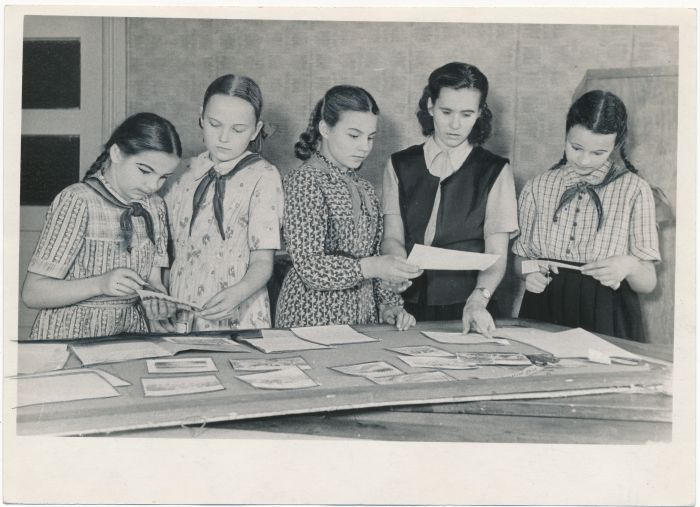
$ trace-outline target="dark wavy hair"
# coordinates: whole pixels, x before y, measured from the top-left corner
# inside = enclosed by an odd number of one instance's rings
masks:
[[[476,121],[467,139],[471,145],[481,145],[487,140],[491,133],[492,114],[487,104],[488,86],[488,78],[475,66],[470,64],[458,62],[451,62],[435,70],[430,74],[427,85],[418,104],[418,110],[416,114],[424,136],[432,135],[434,131],[434,121],[428,109],[428,98],[434,104],[438,98],[442,89],[446,87],[457,90],[466,88],[475,89],[480,92],[480,101],[479,105],[480,115]]]
[[[117,127],[105,144],[102,152],[93,163],[85,175],[84,180],[105,168],[110,157],[109,150],[113,145],[117,145],[123,154],[129,156],[135,155],[147,151],[155,151],[178,155],[178,158],[182,156],[182,150],[180,138],[175,128],[170,121],[156,114],[148,112],[141,112],[130,116]]]
[[[639,172],[628,159],[626,152],[626,144],[628,135],[627,116],[626,108],[621,99],[611,92],[599,90],[593,90],[584,94],[573,103],[568,112],[566,122],[566,134],[574,126],[579,125],[596,134],[616,134],[615,147],[619,149],[620,157],[628,170],[634,173]],[[558,169],[567,163],[565,152],[562,159],[550,169]]]
[[[263,103],[262,93],[256,82],[252,79],[246,76],[230,74],[226,74],[219,77],[212,82],[207,88],[204,95],[202,110],[204,112],[212,96],[217,95],[223,95],[240,98],[246,101],[253,107],[257,123],[260,119]],[[256,138],[250,142],[249,147],[251,151],[258,152],[262,152],[263,139],[267,136],[262,128]],[[202,127],[202,119],[200,116],[199,121],[199,126]]]
[[[331,127],[335,126],[339,120],[342,113],[347,111],[368,112],[378,115],[379,111],[378,105],[370,93],[361,87],[349,85],[338,85],[329,89],[312,110],[306,130],[299,137],[299,141],[294,145],[295,156],[301,160],[308,160],[317,148],[321,135],[319,129],[319,124],[322,119]]]

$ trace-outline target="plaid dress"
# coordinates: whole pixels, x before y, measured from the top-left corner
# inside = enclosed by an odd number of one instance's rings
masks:
[[[609,162],[588,176],[580,177],[569,165],[545,172],[527,183],[519,198],[519,220],[521,232],[512,247],[513,253],[524,258],[559,260],[570,264],[581,265],[615,256],[630,255],[644,261],[660,261],[660,256],[653,194],[648,182],[630,171],[597,190],[602,206],[604,219],[598,231],[598,214],[595,204],[588,193],[582,191],[560,211],[555,222],[554,215],[564,191],[582,181],[592,184],[601,183],[612,166]],[[542,294],[525,293],[519,316],[552,322],[572,327],[580,327],[609,335],[639,340],[644,340],[639,298],[625,280],[617,291],[604,286],[591,277],[574,270],[560,269]]]
[[[154,266],[167,267],[167,217],[164,202],[158,195],[151,195],[142,203],[154,219],[155,245],[148,239],[144,218],[133,217],[132,251],[128,252],[120,231],[120,219],[123,209],[111,204],[84,183],[77,183],[66,188],[55,198],[48,210],[45,224],[28,268],[29,272],[56,279],[73,280],[98,276],[117,268],[130,268],[146,280]],[[50,339],[83,338],[128,333],[148,332],[148,327],[136,295],[129,297],[100,296],[67,306],[40,310],[30,333],[29,340]]]
[[[370,183],[356,175],[355,171],[347,170],[347,175],[361,185],[371,201],[369,209],[363,202],[357,226],[354,219],[351,195],[347,185],[336,171],[342,169],[328,166],[316,154],[290,173],[285,180],[285,212],[284,235],[293,264],[283,283],[278,301],[276,326],[281,327],[376,323],[378,319],[378,303],[402,305],[401,297],[381,287],[377,280],[363,278],[360,267],[360,258],[379,255],[379,246],[384,231],[379,202]]]

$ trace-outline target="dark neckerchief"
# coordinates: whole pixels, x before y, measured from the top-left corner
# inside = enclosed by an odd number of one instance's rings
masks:
[[[613,165],[609,170],[603,180],[599,184],[594,184],[582,181],[566,189],[561,198],[553,217],[553,222],[557,222],[559,214],[564,207],[571,202],[578,193],[587,192],[594,203],[596,208],[598,218],[597,231],[601,229],[604,219],[604,210],[599,196],[597,190],[601,189],[614,181],[628,172],[627,168],[615,165]]]
[[[195,218],[201,209],[205,194],[211,183],[215,183],[215,189],[213,201],[213,205],[214,215],[222,240],[225,240],[223,204],[226,180],[230,178],[239,171],[258,161],[262,158],[258,153],[251,153],[238,162],[229,172],[223,175],[216,171],[215,167],[211,168],[202,179],[195,191],[193,197],[193,205],[190,223],[189,236],[191,233]]]
[[[94,175],[85,179],[83,182],[91,188],[108,202],[116,207],[124,209],[120,218],[120,227],[123,238],[125,242],[127,251],[131,253],[132,248],[133,228],[132,217],[142,217],[145,222],[147,235],[150,241],[155,245],[154,227],[152,218],[149,212],[138,202],[132,202],[127,204],[123,202],[115,196],[99,177]]]

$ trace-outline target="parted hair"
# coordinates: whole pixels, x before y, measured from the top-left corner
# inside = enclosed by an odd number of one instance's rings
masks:
[[[628,170],[634,173],[639,172],[628,159],[626,152],[626,144],[628,135],[627,114],[626,108],[622,100],[613,93],[600,90],[593,90],[584,94],[573,103],[568,112],[566,120],[566,134],[572,127],[579,125],[596,134],[616,134],[615,146],[619,151],[620,157]],[[566,154],[564,154],[561,160],[550,169],[558,169],[567,163]]]
[[[212,96],[217,95],[223,95],[240,98],[246,101],[253,107],[255,115],[256,122],[260,120],[263,103],[263,99],[261,90],[258,85],[253,79],[246,76],[230,74],[226,74],[215,79],[207,88],[204,95],[202,107],[202,111],[204,112]],[[250,143],[249,147],[250,151],[261,152],[263,139],[267,136],[262,128],[257,137]],[[199,124],[202,128],[202,119],[200,116]]]
[[[170,121],[156,114],[148,112],[141,112],[133,115],[124,120],[113,132],[105,144],[102,152],[93,163],[85,175],[84,180],[105,168],[110,158],[109,150],[113,145],[117,145],[123,154],[130,156],[147,151],[155,151],[182,156],[182,150],[180,138],[175,128]]]
[[[424,89],[418,104],[418,110],[416,114],[424,136],[432,135],[435,129],[433,118],[428,109],[428,98],[434,104],[438,98],[442,89],[446,87],[457,90],[466,88],[477,89],[480,93],[480,115],[467,138],[468,142],[473,145],[481,145],[487,140],[491,133],[492,114],[487,104],[487,98],[489,85],[487,77],[474,65],[460,62],[452,62],[436,69],[430,74],[427,85]]]
[[[321,100],[314,106],[306,129],[299,137],[299,141],[294,145],[295,156],[301,160],[308,160],[317,148],[321,137],[319,126],[321,119],[330,127],[336,126],[343,112],[351,111],[358,112],[370,112],[378,116],[379,112],[378,105],[370,93],[361,87],[349,85],[338,85],[329,89]]]

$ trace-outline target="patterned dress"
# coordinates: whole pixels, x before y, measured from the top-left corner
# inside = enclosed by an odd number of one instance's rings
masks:
[[[378,304],[402,305],[401,297],[382,287],[377,280],[363,278],[360,267],[360,258],[379,255],[379,247],[383,232],[380,204],[369,181],[357,177],[355,171],[347,170],[346,175],[354,179],[371,199],[369,209],[363,204],[357,227],[354,220],[352,201],[348,187],[339,174],[340,168],[330,166],[315,154],[308,161],[290,173],[285,180],[285,239],[293,264],[285,279],[281,291],[277,311],[276,327],[340,324],[361,324],[378,322]]]
[[[66,188],[55,198],[48,211],[44,227],[28,268],[29,272],[52,278],[70,280],[87,278],[101,275],[117,268],[130,268],[147,280],[153,267],[167,267],[167,216],[163,199],[153,194],[140,203],[150,212],[154,222],[155,246],[148,238],[144,218],[133,217],[132,250],[128,253],[120,228],[120,219],[123,209],[111,204],[84,183],[77,183]],[[29,340],[50,339],[83,338],[149,331],[136,295],[129,297],[98,296],[69,306],[40,310],[31,331]]]
[[[190,233],[194,193],[201,180],[214,165],[207,151],[190,160],[188,168],[165,196],[171,219],[170,223],[174,249],[174,258],[170,276],[170,294],[200,307],[216,294],[240,281],[248,270],[251,250],[280,249],[280,230],[284,206],[281,177],[276,167],[263,159],[241,170],[226,181],[223,205],[225,240],[221,237],[213,212],[214,184],[209,186]],[[211,321],[195,316],[191,330],[211,330],[267,328],[271,326],[270,306],[267,288],[263,287],[237,307],[233,316],[222,321]],[[224,174],[230,170],[250,152],[246,152],[236,159],[217,166],[216,170]]]

